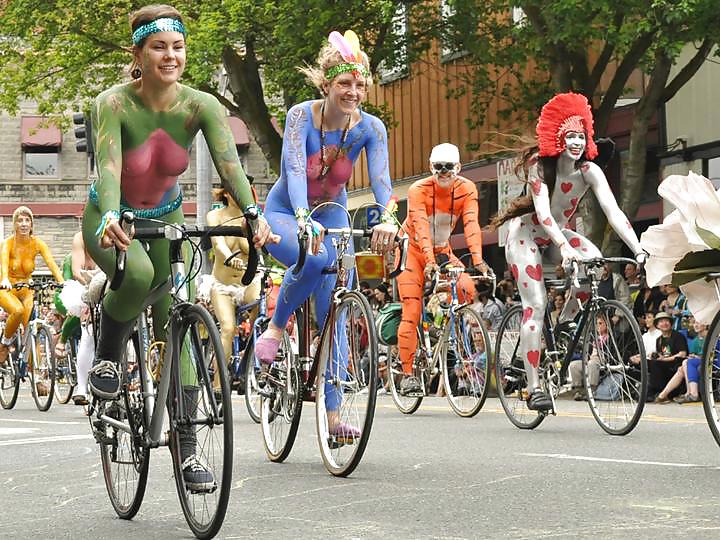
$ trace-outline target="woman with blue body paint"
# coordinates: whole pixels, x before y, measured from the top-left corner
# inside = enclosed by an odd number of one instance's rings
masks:
[[[315,294],[315,306],[318,325],[322,326],[328,312],[336,276],[322,273],[323,269],[334,264],[336,251],[330,238],[325,238],[325,228],[348,227],[346,183],[350,180],[354,164],[364,148],[366,154],[371,187],[377,202],[385,207],[391,206],[391,184],[388,165],[387,134],[381,119],[361,111],[360,106],[372,81],[367,56],[360,51],[357,36],[349,30],[344,37],[337,32],[330,33],[329,42],[320,52],[316,66],[301,69],[323,95],[323,99],[307,101],[294,106],[288,111],[284,136],[280,177],[269,193],[266,203],[265,216],[273,232],[281,236],[280,243],[268,247],[272,255],[288,267],[279,294],[275,312],[267,330],[256,343],[256,353],[261,362],[269,364],[274,361],[284,329],[290,316],[311,294]],[[393,208],[389,208],[373,231],[370,248],[376,253],[387,253],[392,249],[397,228]],[[340,423],[337,412],[342,398],[329,387],[325,390],[330,433],[358,429]],[[304,231],[308,223],[313,228],[312,249],[298,275],[292,272],[299,255],[298,230]],[[347,345],[341,343],[339,349],[342,363],[347,364]],[[342,206],[327,205],[310,215],[311,209],[324,202],[334,202]]]

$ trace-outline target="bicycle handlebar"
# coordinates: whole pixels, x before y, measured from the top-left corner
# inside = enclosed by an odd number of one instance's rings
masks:
[[[140,240],[160,239],[164,238],[173,241],[194,238],[222,236],[243,236],[247,238],[252,248],[252,230],[250,226],[245,227],[239,226],[195,226],[172,224],[161,226],[144,226],[136,228],[134,238]],[[259,257],[255,249],[250,249],[250,254],[247,266],[241,281],[244,285],[248,285],[254,277],[258,263]],[[123,264],[120,269],[118,264],[122,257],[116,257],[115,273],[110,284],[111,290],[117,290],[124,279],[126,252],[120,252],[125,254],[122,258]],[[132,212],[123,212],[120,219],[122,227],[123,221],[131,224],[136,221]],[[254,251],[254,268],[251,268],[252,256]]]
[[[37,282],[31,280],[30,282],[18,282],[12,285],[12,289],[31,289],[35,291],[39,291],[44,290],[50,288],[62,288],[64,284],[53,281],[48,281],[43,283]]]

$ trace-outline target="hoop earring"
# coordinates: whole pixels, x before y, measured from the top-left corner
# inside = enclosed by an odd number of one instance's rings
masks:
[[[133,79],[138,79],[141,77],[142,73],[140,69],[141,68],[136,67],[131,71],[131,75]]]

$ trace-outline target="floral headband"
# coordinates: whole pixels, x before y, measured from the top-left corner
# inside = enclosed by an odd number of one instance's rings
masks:
[[[343,36],[337,30],[330,33],[328,40],[340,53],[345,62],[329,68],[325,73],[326,79],[331,80],[343,73],[351,72],[357,78],[366,77],[370,77],[370,72],[362,62],[363,58],[360,48],[358,36],[351,30],[347,30]]]
[[[137,46],[148,36],[155,33],[170,31],[179,32],[186,36],[186,31],[183,24],[180,20],[173,18],[167,17],[165,18],[159,18],[149,22],[140,26],[133,32],[132,37],[133,44]]]

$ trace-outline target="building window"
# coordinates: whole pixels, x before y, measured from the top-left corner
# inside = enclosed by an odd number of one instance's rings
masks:
[[[31,147],[23,151],[23,178],[27,179],[38,178],[59,178],[59,157],[58,148],[54,147],[43,148],[41,147]]]
[[[720,156],[704,160],[705,161],[703,169],[706,177],[712,182],[715,189],[720,189]]]
[[[385,61],[381,62],[378,67],[378,72],[380,76],[380,84],[387,84],[401,78],[408,76],[409,72],[406,38],[408,25],[407,15],[407,8],[405,4],[400,4],[396,9],[391,23],[392,27],[391,32],[399,46],[397,47],[393,66],[387,68]]]
[[[453,24],[453,19],[456,14],[456,7],[447,0],[441,0],[440,5],[440,11],[443,25],[446,30],[441,37],[441,54],[440,58],[441,62],[446,62],[451,61],[468,54],[467,50],[458,46],[456,39],[456,31]]]

